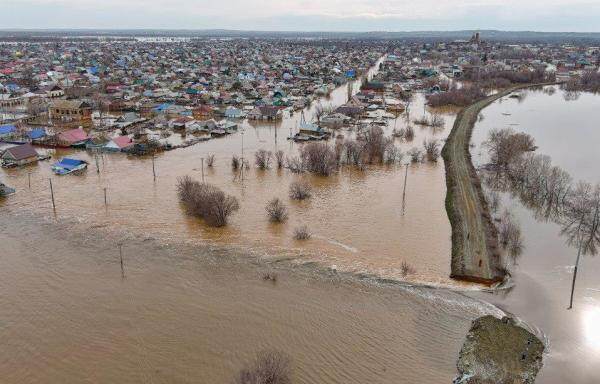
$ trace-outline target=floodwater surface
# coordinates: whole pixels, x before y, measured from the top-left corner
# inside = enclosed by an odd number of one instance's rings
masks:
[[[0,218],[2,251],[0,255],[0,375],[2,383],[62,383],[69,382],[120,383],[231,383],[236,372],[263,350],[279,350],[292,359],[294,383],[435,383],[449,383],[455,375],[455,360],[471,321],[484,314],[502,315],[495,307],[449,291],[406,286],[363,283],[332,272],[324,274],[302,266],[296,270],[247,263],[248,255],[236,256],[231,250],[165,244],[159,241],[141,237],[130,237],[123,243],[124,277],[121,271],[117,241],[124,240],[109,230],[66,220],[56,222],[5,208]],[[267,271],[277,274],[277,282],[264,281],[261,274]]]
[[[503,201],[501,210],[507,209],[516,217],[524,236],[524,250],[513,269],[514,289],[494,295],[476,294],[481,298],[517,315],[525,321],[539,328],[548,336],[549,352],[536,383],[600,383],[600,369],[597,363],[600,358],[600,279],[597,272],[600,268],[600,258],[587,256],[583,258],[578,272],[574,308],[568,311],[571,282],[577,249],[567,245],[565,237],[560,235],[561,227],[553,222],[536,219],[536,215],[525,207],[518,198],[507,193],[502,195]],[[519,132],[524,132],[533,136],[538,147],[536,153],[551,156],[553,164],[567,171],[575,181],[583,180],[593,183],[600,182],[600,174],[597,170],[599,155],[596,144],[600,141],[600,128],[597,123],[600,119],[600,95],[582,93],[578,97],[547,86],[544,90],[531,90],[522,92],[524,97],[520,99],[504,97],[482,111],[483,119],[476,124],[473,134],[473,158],[476,163],[485,163],[486,151],[481,145],[490,130],[510,127]]]
[[[2,204],[54,216],[48,182],[52,177],[57,218],[76,218],[82,222],[158,237],[166,241],[194,241],[200,244],[232,245],[252,248],[266,256],[297,258],[299,262],[316,262],[345,271],[371,274],[423,283],[448,285],[455,284],[449,279],[450,227],[444,206],[446,192],[443,161],[415,164],[405,165],[409,160],[407,154],[401,163],[390,165],[367,165],[363,171],[347,165],[332,176],[324,177],[307,174],[297,175],[286,169],[277,169],[274,159],[269,170],[258,170],[254,164],[254,153],[260,149],[272,151],[282,150],[289,157],[297,156],[300,145],[286,138],[297,130],[300,112],[275,123],[240,121],[240,132],[187,147],[162,153],[153,161],[151,157],[139,158],[116,153],[103,155],[97,172],[94,158],[85,151],[57,150],[55,158],[68,154],[88,161],[90,165],[84,175],[54,176],[50,170],[52,160],[28,167],[0,171],[6,183],[16,188],[19,192]],[[226,228],[210,228],[200,220],[187,215],[178,201],[176,190],[177,179],[186,175],[211,183],[240,200],[240,210],[233,215]],[[437,138],[441,146],[454,120],[454,113],[445,113],[445,126],[436,129],[414,125],[415,137],[410,143],[396,138],[394,143],[405,153],[413,147],[422,148],[424,139]],[[388,121],[383,130],[390,137],[393,131],[412,124],[413,119],[432,113],[424,108],[424,95],[416,94],[409,116],[405,113]],[[289,220],[282,224],[270,224],[265,211],[266,202],[276,197],[282,199],[289,208]],[[313,186],[313,197],[307,201],[299,202],[289,199],[289,185],[297,179],[306,179]],[[326,106],[343,104],[347,98],[347,88],[342,86],[320,102]],[[242,156],[250,161],[250,169],[242,175],[231,168],[232,155]],[[293,239],[294,228],[307,224],[312,234],[310,241],[298,242]],[[355,134],[354,129],[341,129],[335,133],[351,139]],[[408,263],[415,272],[407,277],[402,274],[402,263]],[[305,112],[306,119],[311,118],[318,103],[314,102]],[[214,166],[207,167],[206,157],[215,155]],[[105,188],[109,205],[104,205]],[[330,139],[328,145],[333,146],[335,139]],[[406,191],[403,195],[406,174]]]

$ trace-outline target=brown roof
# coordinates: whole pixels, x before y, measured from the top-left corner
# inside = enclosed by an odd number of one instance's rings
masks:
[[[17,161],[26,159],[32,157],[37,157],[38,154],[31,144],[27,143],[19,146],[12,147],[6,150],[6,153],[8,153]]]
[[[88,108],[90,107],[86,102],[77,100],[55,100],[57,101],[53,101],[50,105],[50,108],[69,109],[73,110],[81,108]]]

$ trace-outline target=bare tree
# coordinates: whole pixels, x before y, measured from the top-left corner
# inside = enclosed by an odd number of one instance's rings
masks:
[[[440,145],[437,139],[431,139],[429,140],[425,139],[423,143],[423,145],[425,152],[427,160],[432,162],[436,162],[440,154]]]
[[[422,161],[422,152],[419,148],[413,147],[408,152],[409,157],[410,155],[411,161],[411,162],[416,163],[418,163]]]
[[[265,170],[266,169],[270,168],[270,166],[272,155],[271,151],[267,151],[263,149],[259,149],[255,154],[255,163],[259,169]]]
[[[207,166],[209,167],[213,167],[215,158],[215,156],[214,154],[211,154],[207,155]]]
[[[303,168],[311,172],[324,176],[328,176],[337,170],[338,165],[335,152],[325,143],[307,143],[301,148],[300,152]]]
[[[237,155],[233,155],[232,158],[231,162],[232,168],[233,170],[237,170],[240,168],[241,164],[241,160]]]
[[[296,156],[297,157],[286,158],[287,168],[293,173],[301,173],[304,171],[304,167],[300,158]]]
[[[277,165],[278,168],[280,169],[284,167],[284,162],[285,160],[284,156],[284,152],[281,150],[279,150],[275,152],[275,157]]]
[[[234,384],[291,384],[291,361],[289,357],[282,352],[274,351],[261,351],[258,355],[253,364],[241,370],[234,381]]]
[[[268,202],[265,208],[269,217],[270,221],[280,223],[286,221],[288,217],[287,207],[285,205],[279,198],[274,198]]]
[[[311,186],[308,182],[304,181],[295,181],[290,184],[289,195],[291,199],[298,200],[304,200],[310,198],[312,194],[312,190]]]
[[[307,225],[302,225],[294,229],[294,239],[299,240],[306,240],[310,239],[311,235],[310,231]]]
[[[204,219],[209,226],[221,227],[226,225],[228,217],[233,213],[239,209],[239,203],[236,197],[228,195],[213,185],[206,183],[202,183],[195,181],[189,176],[185,176],[178,179],[177,187],[179,199],[184,205],[188,213]]]
[[[598,252],[598,244],[600,244],[600,186],[593,187],[588,183],[580,182],[572,193],[564,219],[563,225],[561,233],[567,236],[567,240],[569,244],[577,247],[578,251],[574,268],[569,307],[567,309],[572,309],[575,284],[581,255],[596,255]]]

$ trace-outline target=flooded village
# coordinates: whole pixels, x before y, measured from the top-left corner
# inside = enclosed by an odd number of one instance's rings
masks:
[[[7,347],[0,349],[0,374],[7,383],[84,381],[107,382],[251,382],[261,363],[275,365],[294,383],[436,382],[475,383],[594,383],[600,373],[593,365],[600,353],[598,294],[600,283],[593,275],[598,238],[598,193],[594,141],[600,95],[600,44],[578,41],[510,41],[474,32],[465,39],[423,38],[397,39],[334,37],[199,37],[26,35],[0,35],[0,263],[0,333]],[[564,145],[572,147],[572,156],[564,156]]]

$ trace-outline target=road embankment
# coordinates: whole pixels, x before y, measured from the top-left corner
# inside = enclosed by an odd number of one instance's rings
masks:
[[[447,190],[446,201],[446,208],[452,230],[452,244],[451,277],[456,279],[475,282],[490,285],[503,281],[506,274],[498,242],[497,230],[494,224],[475,168],[472,163],[469,147],[472,131],[481,110],[500,98],[520,89],[541,85],[540,84],[515,86],[504,90],[464,108],[459,113],[442,151],[442,156],[445,162]]]

